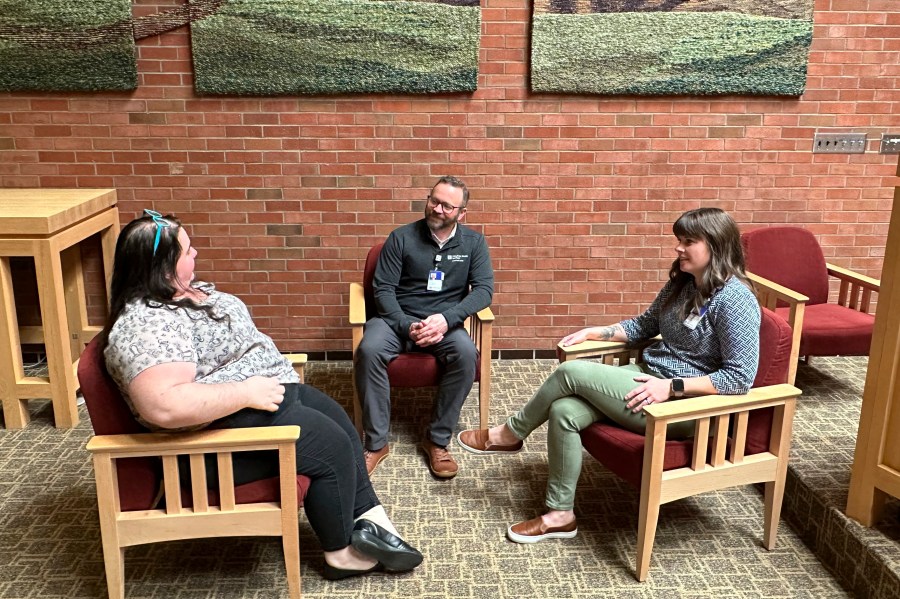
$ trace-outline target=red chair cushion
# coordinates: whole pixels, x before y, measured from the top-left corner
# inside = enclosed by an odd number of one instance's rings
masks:
[[[800,356],[832,356],[836,355],[853,356],[862,356],[869,355],[875,318],[874,315],[863,313],[840,305],[826,303],[807,306],[804,313],[801,341],[799,351]],[[787,319],[788,308],[778,308],[777,312]]]
[[[744,251],[747,270],[809,297],[809,305],[819,304],[828,302],[829,282],[823,253],[814,235],[807,230],[797,227],[772,227],[746,232],[741,235],[741,241]]]
[[[87,346],[81,356],[78,367],[78,378],[95,434],[100,435],[145,433],[149,431],[136,421],[114,382],[108,374],[100,347],[100,339],[97,335]],[[122,511],[144,510],[153,508],[158,499],[162,477],[161,462],[157,457],[117,459],[117,474]],[[278,477],[241,485],[235,488],[236,503],[244,503],[279,500]],[[297,475],[298,500],[301,506],[311,481],[306,476]]]
[[[443,368],[435,357],[429,354],[412,352],[401,354],[388,364],[388,376],[392,387],[401,388],[411,388],[427,386],[437,386],[443,373]],[[476,363],[475,382],[480,381],[480,361],[476,356]]]
[[[235,487],[235,503],[242,504],[279,501],[280,496],[280,480],[277,476],[241,485]],[[306,495],[311,481],[305,475],[296,475],[296,488],[300,507],[303,505],[303,499]],[[193,507],[193,500],[191,490],[187,488],[182,488],[182,504],[186,507]],[[218,489],[209,489],[208,493],[210,505],[220,505]]]
[[[582,445],[592,456],[617,475],[634,486],[640,488],[642,475],[645,441],[645,436],[631,432],[606,422],[597,422],[581,431]],[[783,383],[787,381],[790,363],[791,329],[785,320],[763,307],[760,334],[760,358],[754,387]],[[746,456],[768,451],[772,421],[774,412],[772,408],[751,411],[748,418]],[[666,441],[663,470],[671,470],[688,466],[692,458],[693,440]]]

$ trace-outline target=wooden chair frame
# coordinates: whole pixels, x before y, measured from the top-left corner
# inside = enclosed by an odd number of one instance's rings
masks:
[[[492,330],[494,315],[488,306],[465,321],[464,325],[479,352],[479,409],[480,427],[485,429],[489,424],[490,398],[490,377],[492,342]],[[362,340],[366,318],[366,303],[363,284],[351,282],[349,298],[349,320],[352,330],[352,354],[355,362],[357,349]],[[354,423],[358,431],[362,434],[362,413],[361,402],[356,389],[354,368],[353,395]]]
[[[180,433],[149,433],[94,436],[86,445],[93,458],[102,543],[109,599],[124,599],[124,551],[126,547],[142,544],[184,539],[239,536],[281,536],[290,596],[295,599],[301,598],[301,580],[299,556],[299,526],[295,445],[301,431],[298,426],[214,430]],[[236,504],[232,462],[232,452],[277,450],[279,456],[280,502]],[[120,459],[157,456],[163,461],[163,486],[166,508],[122,512],[121,508],[116,462]],[[210,505],[204,456],[211,453],[217,455],[219,506]],[[183,506],[178,461],[178,455],[188,455],[190,462],[192,507]],[[302,380],[307,356],[303,354],[286,355]]]
[[[661,504],[708,491],[754,483],[765,483],[764,544],[767,549],[774,549],[784,490],[796,397],[801,396],[801,391],[789,383],[751,389],[746,395],[732,396],[716,395],[695,397],[646,406],[647,423],[641,483],[636,568],[636,579],[643,582],[647,578]],[[604,363],[627,363],[633,358],[640,360],[640,352],[647,344],[631,346],[621,342],[588,341],[577,345],[558,348],[560,362],[580,358],[601,358]],[[694,449],[691,466],[663,471],[668,423],[696,420]],[[746,456],[745,452],[748,417],[750,410],[775,408],[768,452]],[[728,431],[732,419],[734,423],[730,447]]]

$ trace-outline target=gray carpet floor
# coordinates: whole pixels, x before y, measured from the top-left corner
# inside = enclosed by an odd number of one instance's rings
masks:
[[[391,454],[374,475],[373,484],[402,534],[425,554],[425,563],[414,572],[401,575],[378,575],[329,583],[320,576],[322,557],[313,533],[301,516],[301,558],[304,597],[518,598],[659,597],[849,597],[785,521],[780,525],[777,546],[771,553],[762,547],[763,497],[754,486],[706,494],[663,505],[648,581],[639,584],[633,578],[639,493],[587,458],[576,497],[580,531],[576,539],[521,546],[504,539],[508,524],[540,514],[547,471],[545,427],[531,436],[523,452],[510,456],[475,456],[454,448],[462,473],[450,482],[433,479],[416,447],[430,411],[430,389],[395,392]],[[48,402],[30,402],[33,420],[25,430],[0,432],[0,597],[97,598],[106,594],[92,471],[84,446],[91,434],[87,412],[81,407],[82,424],[71,430],[55,430]],[[126,597],[195,599],[287,597],[284,569],[278,540],[256,538],[174,542],[130,548],[126,551]],[[798,385],[805,390],[795,427],[793,462],[808,464],[835,502],[845,498],[866,360],[841,358],[801,366]],[[494,361],[491,412],[496,423],[524,402],[557,364],[549,360]],[[350,410],[350,362],[314,362],[308,366],[306,381],[328,392]],[[477,395],[472,391],[459,424],[465,428],[477,426]],[[871,534],[896,552],[897,542],[886,531],[872,530]]]

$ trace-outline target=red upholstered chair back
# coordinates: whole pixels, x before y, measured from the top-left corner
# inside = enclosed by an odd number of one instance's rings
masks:
[[[78,366],[78,378],[94,432],[98,435],[129,434],[150,432],[137,422],[107,371],[100,346],[100,338],[98,334],[87,346],[81,356]],[[118,461],[118,481],[122,511],[150,509],[156,500],[161,476],[161,466],[157,458],[141,458],[123,459]]]
[[[133,434],[149,432],[134,417],[115,383],[108,374],[100,347],[100,339],[97,335],[87,346],[81,356],[78,367],[78,377],[95,435]],[[158,499],[162,477],[161,462],[155,457],[117,459],[118,486],[122,511],[144,510],[153,508]],[[234,487],[236,503],[252,503],[268,501],[277,501],[280,495],[279,480],[276,476]],[[309,488],[310,479],[302,475],[296,475],[299,505],[303,505],[303,500]],[[183,502],[186,507],[192,506],[192,498],[189,488],[183,491]],[[218,492],[211,489],[209,496],[212,504],[218,504]]]
[[[371,248],[367,255],[363,276],[363,283],[366,311],[366,319],[377,316],[377,309],[375,304],[373,279],[378,259],[382,250],[384,243],[379,243]]]
[[[828,276],[824,256],[818,242],[812,233],[799,227],[770,227],[747,232],[741,234],[741,241],[744,251],[747,270],[797,292],[809,297],[808,305],[827,303],[829,289]]]
[[[402,388],[409,388],[438,385],[442,372],[440,364],[432,355],[425,353],[404,353],[390,363],[388,367],[388,374],[392,386]],[[373,282],[376,266],[384,244],[380,243],[371,248],[367,255],[363,276],[363,285],[367,320],[378,315],[374,297],[374,287]],[[475,381],[480,381],[480,361],[477,360]]]
[[[611,424],[598,422],[583,430],[581,434],[583,444],[589,453],[613,472],[636,487],[640,488],[642,474],[645,440],[643,435],[636,434]],[[753,386],[758,387],[784,383],[788,381],[792,332],[786,321],[770,310],[763,308],[760,332],[760,353],[758,370]],[[748,420],[746,449],[745,454],[750,455],[768,451],[773,417],[773,408],[750,411]],[[667,441],[663,470],[670,470],[688,466],[692,460],[693,440]]]

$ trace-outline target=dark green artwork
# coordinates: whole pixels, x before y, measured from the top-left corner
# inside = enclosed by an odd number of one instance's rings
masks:
[[[206,7],[207,14],[191,22],[191,30],[196,92],[202,94],[275,95],[381,92],[419,93],[472,91],[477,87],[480,22],[480,0],[214,0],[191,0],[192,9]]]
[[[665,95],[745,94],[799,96],[805,89],[808,54],[813,28],[813,0],[534,0],[531,79],[533,91],[575,93]]]
[[[0,90],[81,91],[129,90],[136,88],[137,78],[135,45],[132,28],[131,0],[0,0]]]

